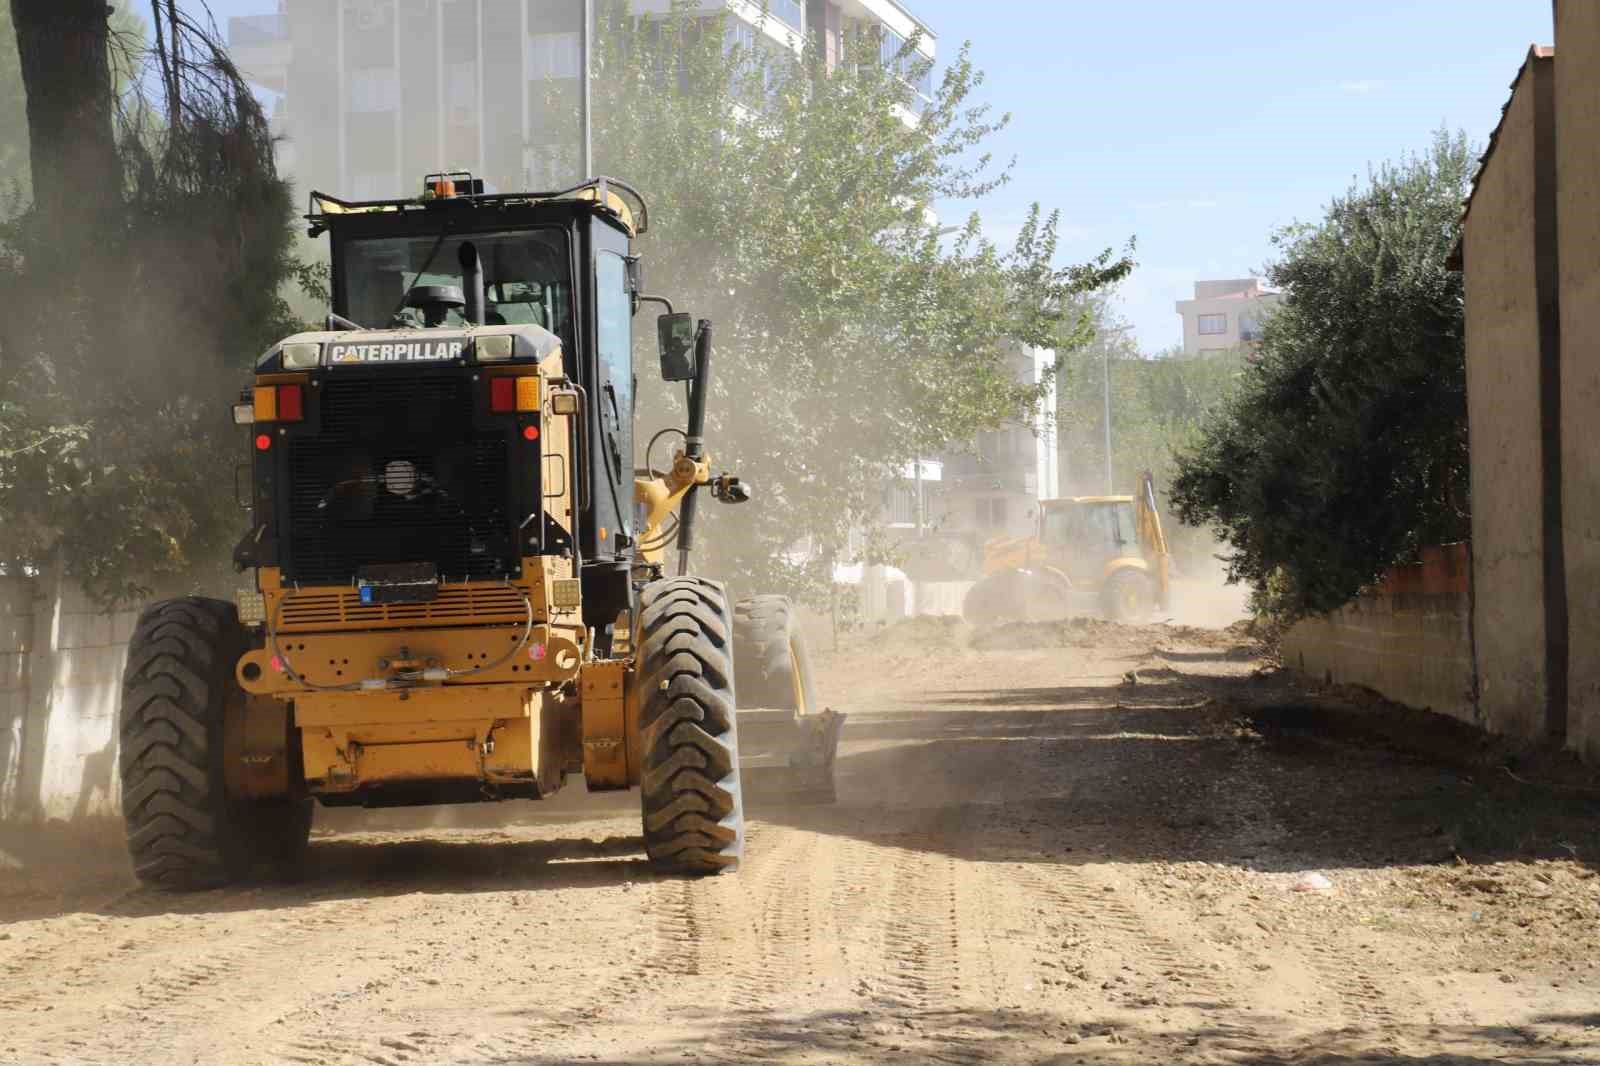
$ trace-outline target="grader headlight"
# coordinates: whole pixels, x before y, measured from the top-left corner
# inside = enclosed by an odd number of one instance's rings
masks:
[[[474,352],[478,362],[497,362],[511,359],[514,352],[514,338],[510,333],[478,337],[474,342]]]
[[[282,367],[287,370],[315,369],[321,362],[321,344],[312,342],[297,342],[282,345],[280,354]]]
[[[266,610],[264,594],[250,588],[240,588],[234,595],[240,622],[246,625],[263,624],[266,620]]]

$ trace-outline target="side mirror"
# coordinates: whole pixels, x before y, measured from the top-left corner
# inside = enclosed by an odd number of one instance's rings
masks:
[[[658,316],[658,336],[662,379],[669,382],[690,381],[696,377],[695,343],[695,323],[692,315],[688,313],[669,313]]]

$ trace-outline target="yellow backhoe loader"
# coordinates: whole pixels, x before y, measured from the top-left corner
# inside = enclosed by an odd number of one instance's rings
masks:
[[[1120,622],[1140,622],[1170,605],[1170,556],[1158,513],[1153,478],[1145,472],[1135,495],[1060,498],[1040,502],[1038,530],[1029,537],[999,538],[984,544],[983,576],[968,593],[963,604],[963,616],[974,625],[1006,621],[1058,619],[1076,614],[1097,613]]]
[[[840,717],[818,708],[799,627],[787,599],[768,595],[731,605],[720,582],[686,574],[699,496],[736,504],[749,494],[736,476],[714,473],[704,437],[713,327],[644,292],[633,239],[649,225],[645,200],[625,183],[604,177],[558,192],[488,195],[470,174],[428,175],[419,197],[355,203],[313,192],[308,225],[330,237],[332,305],[324,330],[293,335],[264,352],[233,416],[249,436],[251,522],[233,557],[246,582],[233,602],[191,597],[155,603],[142,613],[129,650],[119,722],[123,806],[135,872],[146,883],[180,890],[218,885],[267,868],[295,868],[305,852],[313,804],[377,807],[545,797],[580,772],[589,791],[640,789],[644,848],[657,868],[706,874],[736,868],[745,843],[741,769],[754,769],[813,799],[830,799]],[[668,471],[634,470],[634,317],[645,302],[666,305],[656,324],[662,379],[687,387],[688,421]],[[675,547],[678,574],[665,573]]]

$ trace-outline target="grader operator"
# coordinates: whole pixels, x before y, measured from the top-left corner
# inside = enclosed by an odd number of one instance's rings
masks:
[[[560,192],[484,195],[481,182],[464,175],[429,175],[418,198],[353,203],[313,192],[308,224],[330,236],[332,305],[325,330],[293,335],[265,352],[233,417],[250,432],[251,522],[234,555],[248,582],[233,603],[187,596],[146,608],[130,645],[120,716],[123,805],[136,875],[155,886],[186,890],[226,883],[263,868],[295,868],[305,853],[313,804],[376,807],[546,797],[579,772],[590,790],[640,789],[645,850],[659,868],[708,874],[737,867],[744,842],[741,763],[813,798],[830,799],[840,716],[816,708],[801,635],[787,599],[765,595],[731,606],[720,583],[686,574],[700,493],[734,504],[748,497],[737,477],[713,474],[704,436],[713,327],[644,292],[633,239],[649,225],[645,201],[625,183],[603,177]],[[665,304],[656,326],[662,379],[687,387],[687,427],[668,471],[634,471],[634,322],[643,303]],[[677,575],[666,575],[668,549],[677,548]]]

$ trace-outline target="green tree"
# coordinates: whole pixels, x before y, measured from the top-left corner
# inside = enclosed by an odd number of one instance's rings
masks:
[[[1320,223],[1289,226],[1274,237],[1281,256],[1268,275],[1287,297],[1265,325],[1259,360],[1245,372],[1237,395],[1208,421],[1198,441],[1181,455],[1172,498],[1185,522],[1212,526],[1230,549],[1230,569],[1286,616],[1331,609],[1345,602],[1392,564],[1410,560],[1423,545],[1464,539],[1469,531],[1462,280],[1446,266],[1476,158],[1464,135],[1440,132],[1427,154],[1384,165],[1330,204]]]
[[[919,123],[903,121],[913,90],[880,60],[876,39],[855,40],[849,60],[825,71],[818,58],[725,43],[727,24],[679,4],[666,16],[640,21],[621,4],[610,7],[599,40],[594,106],[597,169],[637,182],[657,208],[643,243],[651,287],[717,323],[710,442],[717,465],[738,471],[758,488],[758,504],[713,516],[704,569],[822,598],[851,529],[871,528],[877,520],[883,482],[912,459],[1001,424],[1036,418],[1043,389],[1013,380],[1004,353],[1015,343],[1049,346],[1070,330],[1074,301],[1121,278],[1132,264],[1109,250],[1084,265],[1057,265],[1057,218],[1035,207],[1014,248],[1002,251],[983,239],[976,214],[949,240],[930,210],[933,204],[980,200],[1006,182],[981,147],[1006,121],[970,99],[981,78],[965,49],[952,60]],[[680,420],[669,404],[641,408],[644,428]],[[919,74],[913,41],[896,64]],[[653,373],[653,357],[641,346],[641,373]]]
[[[14,15],[28,6],[33,23],[15,23],[30,55],[27,93],[49,97],[71,81],[72,109],[29,108],[34,185],[55,190],[0,226],[0,298],[11,311],[0,321],[0,562],[9,569],[58,565],[104,601],[135,598],[156,586],[190,586],[222,561],[240,520],[231,489],[239,440],[226,411],[256,353],[294,326],[278,290],[291,273],[289,191],[274,171],[271,135],[258,105],[216,41],[174,4],[164,5],[163,98],[146,104],[138,95],[145,78],[120,78],[117,64],[142,58],[119,44],[104,7],[74,2],[69,34],[53,30],[49,5],[17,0]],[[61,174],[83,151],[65,142],[80,121],[94,126],[96,166],[105,152],[103,121],[110,123],[111,169],[89,187],[101,209],[92,213],[60,191],[87,196],[84,174]],[[107,71],[66,72],[68,54],[96,54]],[[95,219],[92,231],[64,235],[61,218]],[[64,254],[87,238],[93,254]]]

